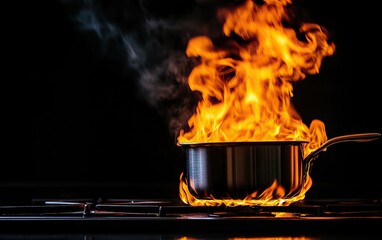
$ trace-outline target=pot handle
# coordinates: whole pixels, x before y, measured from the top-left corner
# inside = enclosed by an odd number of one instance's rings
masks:
[[[314,151],[309,154],[304,160],[305,166],[309,168],[310,164],[311,161],[317,158],[319,153],[326,150],[331,145],[343,142],[365,142],[375,140],[381,137],[381,133],[359,133],[361,134],[356,134],[344,135],[332,138],[327,141]]]

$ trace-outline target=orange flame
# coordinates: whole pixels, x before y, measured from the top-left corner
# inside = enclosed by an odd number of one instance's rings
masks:
[[[237,237],[227,238],[230,240],[312,240],[315,238],[311,237],[290,237],[286,236],[270,237],[261,237],[257,236],[255,237]],[[181,238],[177,238],[177,240],[196,240],[201,238],[185,237],[179,237]]]
[[[255,237],[236,237],[228,238],[228,240],[312,240],[315,238],[311,237],[290,237],[286,236],[268,237],[263,237],[257,236]],[[187,237],[180,237],[176,239],[179,240],[196,240],[201,238]]]
[[[194,114],[188,121],[189,131],[181,130],[178,139],[178,143],[250,141],[289,140],[303,140],[308,142],[304,147],[304,156],[315,150],[327,140],[324,123],[319,120],[313,120],[309,127],[305,125],[291,102],[293,95],[293,83],[305,79],[307,74],[317,74],[324,57],[332,55],[335,50],[335,45],[327,41],[327,33],[323,27],[312,23],[304,23],[296,30],[285,25],[290,19],[287,15],[287,7],[291,0],[265,0],[263,4],[257,4],[253,1],[247,0],[244,4],[230,11],[225,12],[225,21],[222,30],[226,39],[225,43],[214,44],[212,40],[206,36],[198,36],[190,39],[186,52],[187,56],[200,59],[200,64],[194,67],[188,78],[188,84],[193,91],[200,92],[202,99],[199,103]],[[268,191],[281,191],[275,182]],[[310,180],[309,175],[305,188],[302,192],[302,198],[309,187]],[[200,205],[188,196],[185,202]],[[189,193],[182,185],[183,193]]]
[[[305,198],[305,194],[309,189],[312,185],[312,180],[309,176],[304,184],[301,191],[297,196],[289,198],[283,198],[284,194],[284,189],[275,182],[258,196],[257,192],[252,193],[243,199],[217,199],[210,195],[210,199],[199,199],[193,196],[190,192],[188,186],[187,179],[183,178],[183,172],[180,177],[179,193],[181,201],[192,206],[222,206],[220,205],[229,206],[252,206],[256,205],[261,206],[287,206],[294,202],[302,200]],[[274,192],[280,196],[279,198],[274,198]]]

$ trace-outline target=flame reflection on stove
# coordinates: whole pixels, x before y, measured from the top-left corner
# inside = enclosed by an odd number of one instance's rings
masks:
[[[302,140],[308,142],[304,147],[304,157],[315,150],[327,140],[324,123],[316,119],[312,121],[309,127],[304,124],[299,114],[291,102],[293,95],[293,83],[305,79],[307,74],[318,74],[323,58],[332,55],[335,50],[335,45],[327,41],[328,37],[327,31],[322,26],[312,23],[300,23],[297,28],[288,13],[292,0],[266,0],[261,4],[251,0],[247,0],[241,5],[233,9],[225,9],[217,12],[225,19],[222,31],[224,35],[223,40],[215,42],[207,36],[198,36],[190,39],[186,52],[188,58],[197,58],[200,62],[193,69],[188,78],[188,84],[192,90],[200,92],[202,99],[198,104],[195,112],[188,121],[188,129],[181,130],[178,137],[178,143],[213,142]],[[281,196],[277,203],[270,202],[266,191],[262,193],[254,193],[242,200],[234,200],[225,203],[229,205],[245,205],[255,203],[274,205],[284,205],[286,200],[293,202],[304,198],[306,191],[311,187],[311,180],[309,176],[300,195],[292,199],[283,200]],[[218,200],[213,200],[208,203],[204,202],[200,203],[190,195],[186,185],[181,178],[180,189],[181,199],[186,203],[192,205],[218,205],[223,204]],[[266,190],[273,193],[278,187],[276,183]],[[255,196],[257,200],[250,200]]]

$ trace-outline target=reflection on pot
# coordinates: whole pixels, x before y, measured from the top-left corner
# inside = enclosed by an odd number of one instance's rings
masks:
[[[180,145],[186,150],[186,174],[181,176],[180,193],[182,201],[191,205],[219,205],[224,204],[229,206],[236,205],[287,205],[305,198],[305,193],[311,188],[310,168],[312,161],[317,158],[320,152],[324,151],[331,145],[344,142],[365,142],[380,139],[381,133],[363,133],[336,137],[331,139],[304,158],[304,141],[272,141],[250,142],[193,143]]]

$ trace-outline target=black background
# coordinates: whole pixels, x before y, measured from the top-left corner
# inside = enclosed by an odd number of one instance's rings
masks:
[[[13,1],[11,6],[3,7],[5,20],[2,37],[5,41],[2,67],[3,101],[2,119],[3,145],[0,180],[3,196],[26,194],[40,196],[102,195],[115,194],[128,197],[142,196],[177,195],[179,177],[185,166],[184,152],[176,145],[176,136],[169,131],[167,120],[140,95],[134,80],[137,74],[127,71],[121,59],[101,50],[100,44],[95,35],[80,31],[70,17],[72,13],[70,2],[52,1]],[[381,109],[380,66],[381,44],[377,36],[380,30],[380,15],[377,7],[362,2],[350,4],[340,3],[335,5],[329,0],[301,0],[294,3],[305,10],[314,21],[326,27],[337,48],[335,54],[324,59],[319,75],[310,76],[295,85],[293,102],[307,125],[315,118],[324,121],[329,138],[345,134],[369,132],[382,132]],[[308,193],[309,197],[366,196],[381,197],[382,190],[381,171],[381,154],[382,144],[380,140],[366,143],[344,143],[331,147],[314,162],[312,170],[313,186]],[[157,1],[153,8],[157,14],[176,14],[178,18],[188,8],[187,4],[197,4],[193,1],[172,5],[170,1]],[[208,2],[219,5],[220,1],[197,1],[202,5]],[[124,1],[113,1],[115,7]]]

